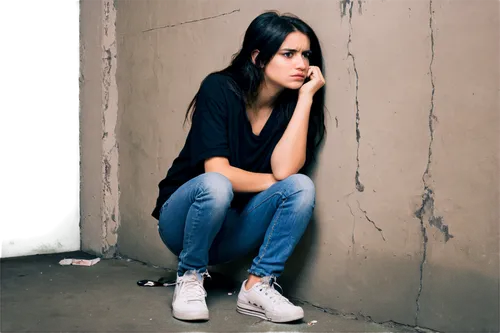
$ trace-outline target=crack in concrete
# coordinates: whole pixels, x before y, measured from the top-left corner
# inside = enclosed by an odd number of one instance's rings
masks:
[[[344,17],[346,14],[347,7],[350,3],[351,0],[343,0],[339,1],[341,17]]]
[[[352,234],[351,238],[353,246],[355,243],[355,238],[354,236],[355,232],[356,220],[356,216],[355,216],[349,203],[350,202],[346,202],[347,205],[349,209],[351,214],[353,217],[353,223]]]
[[[415,212],[415,216],[420,219],[428,221],[430,225],[438,229],[444,235],[445,243],[450,239],[455,237],[449,233],[449,229],[448,225],[444,224],[442,216],[435,216],[435,208],[434,191],[430,187],[424,180],[424,193],[422,197],[422,204],[420,208]],[[424,174],[425,176],[428,176],[428,174]]]
[[[152,28],[142,31],[143,33],[161,29],[170,28],[186,24],[194,23],[207,20],[214,19],[220,17],[229,15],[240,11],[240,9],[237,9],[230,12],[228,12],[212,16],[199,19],[191,20],[175,24],[167,25],[154,28]]]
[[[442,222],[444,217],[440,216],[435,217],[433,213],[429,220],[430,225],[435,227],[443,233],[445,238],[446,243],[449,239],[454,237],[453,235],[449,233],[449,227]],[[434,206],[434,202],[433,200],[433,204]]]
[[[449,227],[443,223],[443,216],[435,216],[434,192],[427,180],[430,178],[430,170],[432,158],[432,147],[434,139],[434,122],[438,120],[434,113],[435,107],[434,101],[435,93],[435,84],[433,72],[433,64],[435,56],[435,45],[433,23],[433,0],[430,0],[430,4],[429,8],[430,16],[429,27],[431,32],[430,36],[431,40],[431,60],[429,68],[432,89],[431,100],[431,105],[428,122],[430,134],[430,138],[428,150],[428,159],[425,171],[422,178],[424,186],[424,193],[422,197],[423,201],[421,206],[415,214],[418,218],[424,215],[428,216],[427,219],[430,225],[435,227],[444,234],[445,243],[454,236],[449,233]]]
[[[363,0],[358,0],[358,12],[361,16],[362,15],[363,9],[362,10]]]
[[[430,198],[431,191],[427,183],[427,179],[429,175],[432,155],[433,131],[433,125],[432,118],[434,110],[434,100],[435,88],[433,76],[434,46],[433,23],[432,0],[429,1],[430,19],[429,25],[431,36],[431,51],[432,53],[429,68],[432,88],[431,101],[431,106],[429,114],[429,120],[430,140],[428,150],[428,159],[426,168],[422,177],[422,181],[424,186],[424,192],[422,206],[414,213],[418,219],[419,217],[423,241],[423,253],[419,268],[420,272],[419,283],[419,287],[416,299],[415,325],[418,325],[418,318],[420,311],[420,299],[423,288],[423,273],[427,255],[427,241],[428,243],[427,231],[424,222],[425,205],[429,202],[427,198]]]
[[[377,226],[375,222],[368,217],[367,211],[363,210],[361,207],[359,200],[357,200],[358,206],[361,211],[365,216],[366,219],[373,224],[373,225],[379,232],[380,233],[383,240],[386,241],[386,240],[383,234],[383,230]]]
[[[424,221],[427,216],[428,220],[431,225],[440,225],[440,228],[444,229],[442,221],[442,218],[434,216],[434,200],[433,195],[434,193],[427,180],[430,178],[430,170],[432,159],[432,147],[434,139],[434,123],[435,118],[434,111],[435,106],[434,102],[435,92],[435,85],[433,71],[433,67],[435,52],[433,18],[433,0],[429,0],[429,24],[431,44],[431,60],[429,66],[430,79],[432,88],[431,95],[431,105],[429,113],[429,120],[428,120],[430,136],[428,151],[428,158],[426,168],[423,174],[422,179],[424,190],[422,197],[422,206],[415,212],[415,216],[420,220],[420,224],[423,242],[423,250],[422,259],[420,263],[420,273],[419,288],[415,302],[416,302],[415,324],[417,327],[420,310],[420,299],[423,288],[423,280],[424,266],[426,262],[427,254],[427,244],[428,242],[427,231]],[[446,230],[445,238],[450,239],[446,235],[450,235],[446,226]]]
[[[112,192],[111,185],[110,177],[111,175],[111,164],[107,157],[105,156],[103,160],[104,168],[104,180],[103,178],[104,192],[106,193],[110,193]]]
[[[357,69],[355,57],[351,51],[350,46],[352,42],[352,14],[354,2],[350,0],[346,0],[347,3],[350,3],[349,16],[349,39],[347,45],[348,54],[348,58],[352,58],[353,64],[356,80],[356,92],[355,96],[356,114],[356,133],[357,149],[356,156],[357,166],[355,176],[355,185],[356,189],[360,192],[364,192],[364,185],[359,181],[360,175],[359,171],[360,167],[359,156],[360,140],[361,136],[359,126],[360,121],[359,104],[358,94],[359,90],[359,74]]]
[[[104,22],[108,22],[109,21],[110,9],[110,3],[108,2],[106,2],[102,5],[104,5]],[[104,36],[108,37],[108,25],[106,24],[104,24],[103,28],[104,34]]]
[[[423,216],[420,220],[421,230],[423,238],[424,243],[423,244],[423,250],[422,261],[421,259],[419,270],[420,272],[419,287],[416,299],[416,307],[415,322],[415,326],[419,325],[418,324],[418,318],[420,310],[420,298],[423,287],[423,274],[424,266],[426,261],[427,253],[427,242],[428,240],[427,235],[426,228],[423,221]]]
[[[255,326],[261,323],[267,321],[263,319],[260,319],[255,322],[251,324],[251,326]]]
[[[340,0],[339,4],[340,8],[341,18],[347,15],[347,10],[349,10],[349,14],[350,18],[352,18],[354,0]],[[364,0],[357,0],[358,6],[358,12],[361,16],[363,11],[362,7]],[[349,5],[349,9],[348,8]]]
[[[120,223],[120,217],[118,207],[119,199],[118,170],[118,143],[116,137],[117,115],[117,95],[118,93],[116,83],[116,30],[115,26],[116,20],[116,11],[114,6],[110,0],[103,1],[103,9],[104,17],[103,21],[102,78],[102,104],[103,108],[102,117],[103,130],[102,141],[102,179],[103,203],[101,207],[102,215],[102,245],[101,249],[103,257],[107,258],[112,257],[117,253],[117,233]]]
[[[417,326],[413,326],[396,322],[391,320],[383,322],[378,322],[374,321],[371,317],[358,312],[359,313],[344,313],[338,310],[326,307],[319,306],[307,301],[294,297],[290,297],[290,300],[300,305],[308,305],[325,313],[336,316],[346,319],[351,320],[365,321],[365,322],[378,324],[388,328],[398,328],[407,332],[411,330],[416,333],[439,333],[439,332],[428,328]]]

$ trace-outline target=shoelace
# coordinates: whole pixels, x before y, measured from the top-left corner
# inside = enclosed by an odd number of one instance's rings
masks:
[[[185,275],[180,278],[178,282],[173,285],[179,284],[180,288],[180,291],[183,295],[188,301],[194,301],[199,300],[207,296],[207,294],[203,286],[203,282],[203,278],[207,277],[211,278],[207,271],[201,274],[202,280],[199,281],[196,273],[190,274]]]
[[[282,292],[283,292],[283,290],[281,286],[277,283],[274,277],[266,277],[262,279],[261,287],[260,285],[259,290],[259,291],[264,292],[264,295],[268,296],[268,297],[273,303],[278,304],[282,303],[293,304],[277,290],[274,287],[275,285],[279,287]]]

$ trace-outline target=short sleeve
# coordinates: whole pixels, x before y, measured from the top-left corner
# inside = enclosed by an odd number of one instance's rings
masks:
[[[212,157],[230,157],[228,138],[228,105],[226,96],[228,88],[227,79],[220,75],[211,74],[203,82],[198,93],[195,110],[192,121],[190,146],[191,164],[194,168],[205,160]]]

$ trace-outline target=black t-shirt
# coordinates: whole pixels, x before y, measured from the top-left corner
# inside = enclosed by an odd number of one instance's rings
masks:
[[[228,75],[217,73],[208,75],[202,83],[199,91],[191,128],[189,132],[184,146],[179,155],[174,161],[165,178],[159,184],[159,195],[152,216],[158,219],[160,209],[164,203],[181,185],[204,172],[204,160],[213,157],[224,157],[228,158],[230,165],[248,171],[262,173],[272,173],[271,164],[271,156],[275,147],[286,129],[285,117],[275,110],[271,114],[268,120],[258,136],[253,133],[251,124],[247,117],[245,103],[234,91],[236,84]],[[242,208],[254,194],[242,193],[235,193],[232,205],[235,209]]]

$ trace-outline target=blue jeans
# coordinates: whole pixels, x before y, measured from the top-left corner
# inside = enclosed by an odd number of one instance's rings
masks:
[[[207,266],[228,262],[243,256],[260,247],[258,254],[253,260],[249,273],[258,276],[278,276],[282,273],[285,263],[302,236],[311,218],[315,203],[315,188],[311,178],[301,174],[295,174],[274,184],[266,190],[254,195],[243,210],[238,211],[230,207],[233,196],[232,183],[222,174],[212,172],[200,175],[183,184],[161,207],[158,227],[160,236],[170,251],[179,257],[178,274],[182,275],[187,271],[193,270],[204,272]]]

